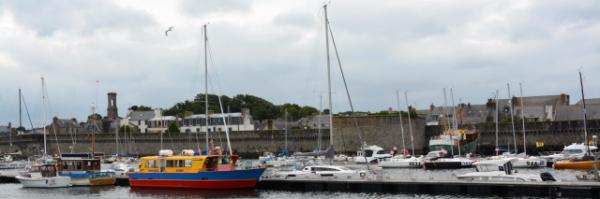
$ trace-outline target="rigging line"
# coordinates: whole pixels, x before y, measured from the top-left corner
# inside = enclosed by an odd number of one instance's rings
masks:
[[[329,23],[327,23],[328,28],[330,33],[333,46],[337,61],[340,71],[344,85],[351,110],[352,115],[355,111],[347,83],[343,69],[337,46]],[[362,146],[364,142],[363,139],[363,131],[360,127],[357,119],[355,115],[352,117],[355,127],[359,130],[358,132],[359,140],[361,144]],[[365,154],[365,146],[362,147],[363,154]],[[368,162],[367,162],[366,166],[368,170],[369,169]],[[365,159],[366,161],[366,155],[365,157],[364,155]]]
[[[215,94],[218,98],[219,104],[219,109],[223,115],[224,112],[223,107],[221,101],[221,96],[217,94],[222,92],[219,80],[219,74],[217,69],[216,71],[216,65],[214,60],[213,51],[209,41],[207,41],[207,46],[209,59],[211,63],[213,73],[209,74],[208,77],[209,86],[214,92],[214,96]],[[223,145],[221,133],[216,133],[219,141],[219,145],[221,146]],[[227,127],[224,117],[223,120],[224,128],[228,128]],[[214,77],[210,74],[215,74],[213,75],[217,77]]]
[[[27,103],[26,103],[24,95],[21,92],[23,104],[24,105],[27,116],[32,130],[34,129],[33,122],[32,122],[30,114],[28,108]]]
[[[53,126],[53,132],[55,140],[55,142],[57,146],[58,153],[61,154],[60,144],[59,146],[56,130],[56,126],[55,128],[53,124],[52,128]],[[49,110],[50,108],[50,99],[48,93],[46,85],[43,89],[43,91],[45,95],[47,103],[46,106],[47,106]]]

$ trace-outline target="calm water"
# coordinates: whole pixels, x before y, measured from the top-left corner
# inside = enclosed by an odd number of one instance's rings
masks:
[[[328,199],[337,198],[352,199],[375,198],[438,198],[442,199],[447,198],[470,198],[466,196],[448,195],[405,194],[388,194],[366,193],[321,192],[298,192],[282,191],[260,190],[219,191],[175,190],[145,189],[132,189],[128,187],[111,186],[109,187],[77,187],[54,189],[36,189],[22,188],[20,184],[0,184],[0,198],[20,199],[41,198],[47,199],[56,198],[76,199],[93,198],[108,198],[112,199],[117,198],[130,198],[134,199],[139,198],[183,198],[187,199],[192,198],[254,198],[277,199],[285,198],[296,199]]]

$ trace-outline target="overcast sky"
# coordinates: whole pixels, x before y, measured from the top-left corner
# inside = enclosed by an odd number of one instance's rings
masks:
[[[91,111],[92,104],[98,101],[98,111],[106,116],[106,92],[118,92],[119,113],[122,117],[129,106],[136,104],[167,108],[180,101],[192,98],[196,92],[204,92],[202,25],[208,23],[208,35],[213,59],[209,66],[212,93],[231,95],[242,93],[256,95],[278,104],[289,102],[319,107],[319,94],[326,102],[326,74],[322,1],[248,1],[226,0],[204,1],[191,0],[175,1],[124,0],[106,1],[53,1],[7,0],[0,3],[0,125],[18,121],[18,87],[22,89],[35,126],[42,123],[41,76],[45,76],[50,102],[49,116],[84,119]],[[410,103],[424,109],[431,103],[439,105],[444,103],[442,89],[452,87],[456,100],[478,104],[483,103],[498,88],[502,97],[507,97],[506,84],[510,82],[513,94],[518,95],[518,83],[523,82],[525,95],[548,95],[566,93],[571,95],[571,104],[579,100],[578,69],[584,71],[586,94],[589,98],[600,97],[600,82],[597,77],[600,71],[600,1],[560,1],[544,0],[486,1],[482,0],[464,1],[349,1],[332,0],[327,11],[356,109],[362,111],[379,111],[396,106],[395,90],[408,91]],[[334,112],[349,110],[339,71],[336,66],[333,70]],[[176,26],[167,38],[163,32],[170,26]]]

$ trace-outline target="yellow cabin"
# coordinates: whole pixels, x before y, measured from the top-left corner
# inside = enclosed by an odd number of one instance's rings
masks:
[[[196,173],[204,171],[219,171],[235,169],[235,161],[237,160],[237,156],[224,156],[220,155],[202,156],[183,156],[180,155],[176,156],[149,156],[141,158],[139,165],[140,170],[138,171],[141,173]]]

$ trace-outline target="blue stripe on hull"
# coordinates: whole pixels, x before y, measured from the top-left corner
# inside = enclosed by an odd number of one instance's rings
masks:
[[[197,173],[129,173],[129,178],[135,180],[144,180],[148,179],[161,180],[227,180],[250,179],[258,179],[266,169],[259,169],[240,170],[226,171],[209,171]]]

